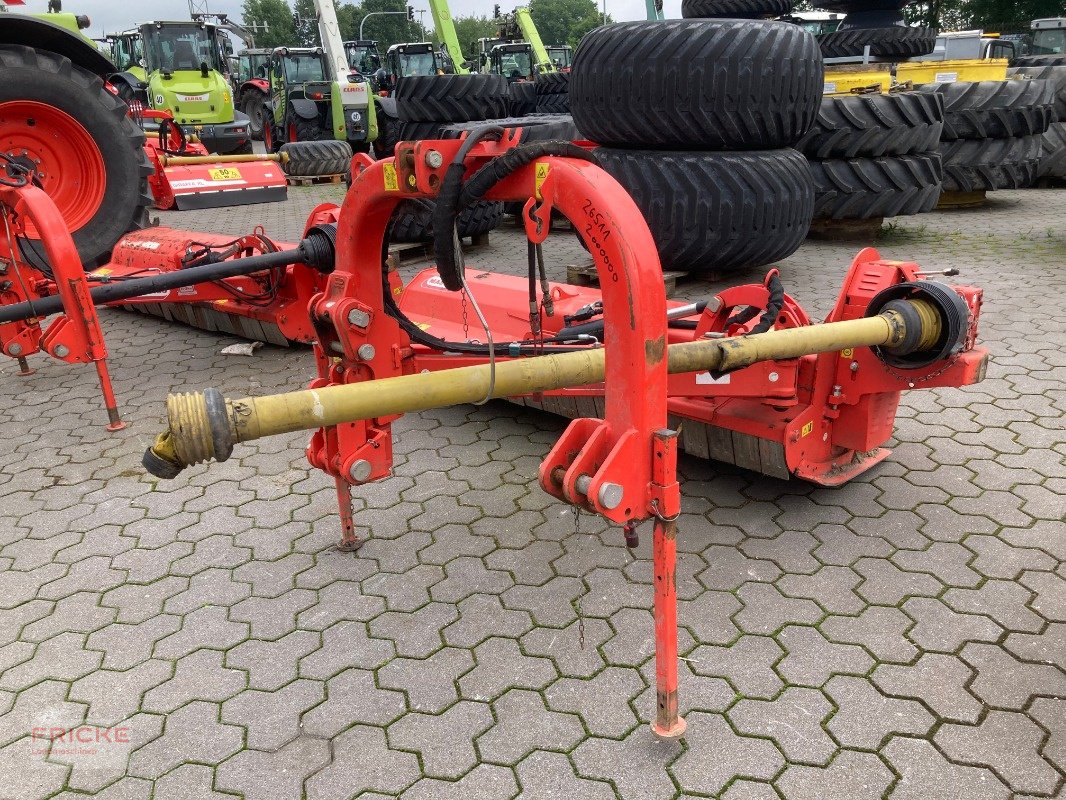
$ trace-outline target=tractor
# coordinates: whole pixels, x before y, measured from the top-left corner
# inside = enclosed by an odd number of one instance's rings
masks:
[[[368,82],[360,75],[343,76],[347,79],[356,78],[356,82],[339,81],[333,77],[323,50],[319,48],[276,48],[272,53],[269,66],[270,98],[263,107],[263,127],[264,143],[269,151],[277,152],[283,144],[291,142],[328,140],[333,139],[347,141],[354,152],[366,152],[377,133],[376,119]]]
[[[238,55],[238,63],[234,88],[237,107],[248,117],[251,139],[262,140],[264,123],[263,110],[270,97],[270,79],[269,74],[272,49],[244,49]]]
[[[128,31],[111,37],[113,58],[126,68],[111,76],[111,81],[121,97],[140,99],[153,109],[168,111],[187,133],[195,133],[210,152],[225,154],[251,153],[250,123],[245,114],[234,109],[232,88],[227,77],[230,73],[228,57],[233,47],[230,39],[219,26],[201,19],[185,21],[158,21],[141,24],[137,31]]]
[[[379,88],[375,79],[382,67],[382,58],[378,48],[378,42],[374,40],[351,40],[343,42],[345,56],[350,69],[355,73],[364,76],[371,84],[371,89],[376,93]]]

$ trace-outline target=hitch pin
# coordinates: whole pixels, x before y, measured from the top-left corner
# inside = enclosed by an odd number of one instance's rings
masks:
[[[953,267],[940,270],[934,270],[928,271],[924,270],[915,272],[915,275],[925,277],[936,275],[941,275],[949,277],[958,276],[961,271],[957,268]]]

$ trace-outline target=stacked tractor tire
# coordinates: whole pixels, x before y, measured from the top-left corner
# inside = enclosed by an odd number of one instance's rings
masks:
[[[1042,80],[1049,84],[1054,95],[1054,110],[1056,119],[1050,123],[1047,130],[1042,137],[1042,151],[1037,174],[1037,178],[1066,179],[1066,57],[1062,57],[1062,65],[1013,67],[1008,70],[1008,76],[1017,79]]]
[[[391,156],[397,142],[441,137],[441,130],[455,124],[478,123],[507,116],[511,103],[511,95],[505,78],[499,75],[483,74],[457,75],[411,76],[398,79],[393,104],[382,104],[386,111],[379,115],[379,140],[374,149],[380,159]],[[401,243],[428,242],[434,237],[431,222],[435,202],[427,199],[403,200],[395,209],[390,228],[389,241]],[[497,227],[503,216],[503,203],[483,201],[474,204],[462,212],[457,221],[457,231],[461,237],[471,237],[486,233]]]
[[[941,192],[942,170],[938,147],[943,127],[944,109],[942,98],[934,93],[907,91],[823,97],[816,123],[797,146],[809,159],[815,190],[815,218],[830,220],[863,220],[924,213],[935,209]]]
[[[597,28],[584,37],[574,57],[569,95],[574,121],[584,137],[601,145],[594,151],[601,165],[629,192],[647,220],[665,270],[722,273],[765,265],[794,253],[806,236],[814,211],[814,192],[807,160],[793,147],[814,123],[823,87],[822,61],[814,37],[795,24],[750,19],[689,18],[677,20],[620,23]],[[684,0],[684,15],[757,17],[782,13],[781,0]]]
[[[934,52],[937,29],[921,26],[908,26],[901,9],[913,0],[816,0],[815,4],[818,8],[846,14],[837,31],[818,35],[818,41],[823,55],[826,59],[864,56],[868,48],[870,57],[881,59],[902,59],[925,55]]]
[[[1020,189],[1031,185],[1037,177],[1044,146],[1044,136],[1054,119],[1055,91],[1048,80],[1021,77],[1007,80],[923,84],[917,87],[920,93],[942,98],[944,106],[944,124],[939,148],[943,163],[943,188],[945,192],[981,192],[999,189]]]

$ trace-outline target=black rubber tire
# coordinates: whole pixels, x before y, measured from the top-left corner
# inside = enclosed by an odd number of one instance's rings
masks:
[[[436,122],[401,122],[398,141],[420,141],[426,139],[438,139],[441,126],[448,123]]]
[[[1066,178],[1066,121],[1054,122],[1041,138],[1043,147],[1038,170],[1038,177],[1047,177]]]
[[[878,28],[858,28],[842,30],[819,35],[817,39],[823,57],[828,58],[862,56],[866,45],[870,46],[871,55],[884,58],[911,58],[931,53],[935,47],[936,29],[927,27],[910,27],[893,26]]]
[[[1012,61],[1011,66],[1021,67],[1024,66],[1062,66],[1066,65],[1066,54],[1051,54],[1049,55],[1041,55],[1021,56],[1017,57]]]
[[[279,152],[287,156],[289,161],[280,163],[284,174],[295,176],[317,176],[342,174],[349,169],[352,156],[351,148],[346,141],[333,140],[323,141],[301,141],[282,145]]]
[[[816,0],[812,5],[818,9],[847,14],[855,12],[882,11],[899,11],[913,0]]]
[[[574,120],[582,134],[601,144],[628,148],[725,150],[772,149],[790,145],[803,136],[816,117],[823,90],[822,61],[813,36],[792,23],[739,20],[668,20],[620,23],[596,28],[582,39],[574,59],[569,96]]]
[[[538,95],[536,99],[535,113],[539,115],[562,114],[569,114],[571,110],[569,93],[557,93],[555,94],[546,94]]]
[[[940,156],[936,151],[932,152],[874,158],[832,159],[810,163],[815,190],[815,219],[864,219],[910,215],[931,211],[936,205],[941,192],[942,170]]]
[[[600,164],[628,191],[644,215],[658,247],[663,269],[696,272],[726,272],[764,265],[792,254],[804,240],[814,212],[814,192],[807,160],[797,151],[789,149],[747,152],[690,152],[630,150],[600,148],[595,151]]]
[[[969,191],[1026,188],[1032,184],[1038,173],[1042,151],[1042,135],[1010,138],[971,140],[962,139],[942,142],[939,149],[943,164],[943,190],[948,191]]]
[[[528,81],[518,81],[509,85],[509,117],[520,117],[535,113],[537,101],[536,85]]]
[[[247,141],[242,145],[240,145],[227,153],[226,155],[249,155],[254,153],[253,145],[251,141]]]
[[[475,122],[446,124],[440,128],[440,137],[444,139],[457,139],[465,132],[483,125],[498,125],[504,127],[521,127],[523,131],[521,142],[526,143],[536,141],[574,141],[581,138],[571,116],[564,114],[551,114],[545,115],[536,114],[523,117],[515,117]]]
[[[1000,138],[1043,134],[1054,117],[1054,94],[1052,85],[1042,80],[1009,80],[926,84],[916,87],[919,92],[940,95],[944,101],[944,123],[942,140]]]
[[[324,127],[319,119],[306,119],[295,114],[291,114],[290,118],[294,123],[297,136],[296,142],[335,141],[332,136],[331,132]],[[289,126],[286,125],[286,132]]]
[[[397,115],[402,121],[421,122],[459,122],[502,117],[506,115],[510,96],[506,79],[503,75],[483,74],[463,75],[408,76],[399,79],[394,93],[397,103]]]
[[[401,201],[397,206],[390,221],[387,236],[388,241],[394,243],[419,243],[433,241],[432,217],[436,202],[428,199],[412,199]],[[500,224],[503,216],[503,203],[491,201],[482,201],[474,204],[459,214],[457,222],[457,230],[461,237],[473,236],[489,232]]]
[[[544,95],[567,94],[569,91],[570,79],[570,73],[564,72],[551,72],[536,75],[533,83],[536,95]]]
[[[376,117],[378,129],[378,134],[372,145],[375,157],[381,159],[391,157],[394,153],[396,143],[401,140],[400,136],[402,124],[397,118],[384,113],[379,107]]]
[[[1055,97],[1055,109],[1057,121],[1066,123],[1066,64],[1058,66],[1012,67],[1008,69],[1008,77],[1019,79],[1046,80],[1051,86]]]
[[[71,234],[84,266],[92,268],[109,261],[112,249],[124,234],[148,225],[147,208],[151,202],[147,179],[152,170],[143,148],[145,134],[128,115],[128,108],[123,101],[105,89],[101,78],[75,65],[64,56],[19,45],[0,45],[0,102],[23,100],[53,106],[73,118],[97,145],[105,170],[104,193],[98,208],[90,219]],[[37,240],[25,240],[23,251],[30,263],[47,263],[43,245]],[[27,121],[0,119],[0,151],[6,151],[4,140]],[[50,182],[46,176],[45,187],[47,192]]]
[[[943,101],[939,95],[914,92],[903,92],[891,94],[871,94],[823,98],[816,122],[808,132],[795,146],[810,158],[869,158],[935,150],[940,139],[943,116]]]
[[[681,10],[683,18],[704,18],[757,19],[770,16],[777,17],[790,14],[793,6],[792,0],[682,0]]]
[[[263,131],[264,121],[263,110],[267,95],[255,89],[250,88],[245,91],[241,104],[241,109],[249,119],[249,137],[257,142],[263,140]]]

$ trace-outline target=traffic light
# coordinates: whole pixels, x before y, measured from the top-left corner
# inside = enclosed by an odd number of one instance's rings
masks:
[[[501,12],[500,5],[495,3],[494,8],[494,19],[498,19],[501,15],[500,10]]]
[[[415,11],[413,6],[409,5],[407,7],[407,17],[409,21],[414,21]]]

